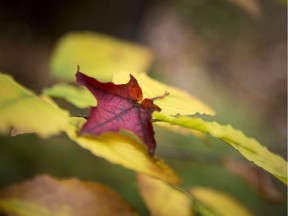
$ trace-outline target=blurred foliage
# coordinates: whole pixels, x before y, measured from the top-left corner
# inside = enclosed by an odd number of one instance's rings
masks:
[[[126,136],[119,135],[115,133],[105,134],[98,137],[78,136],[77,132],[83,121],[78,118],[71,118],[70,124],[64,129],[70,138],[78,143],[82,147],[89,150],[96,155],[104,158],[109,161],[123,166],[141,173],[145,173],[174,185],[180,184],[178,178],[170,168],[157,159],[149,157],[145,148]],[[154,112],[155,119],[161,121],[182,126],[207,133],[228,143],[241,152],[243,156],[252,161],[256,164],[274,175],[282,181],[287,182],[287,177],[285,171],[286,162],[263,147],[256,141],[248,138],[242,133],[236,131],[230,126],[224,127],[214,122],[210,123],[196,116],[187,116],[186,112],[190,113],[184,108],[184,115],[181,115],[183,111],[183,106],[175,107],[177,100],[173,102],[166,102],[162,104],[163,113]],[[24,201],[19,203],[12,200],[3,200],[2,196],[2,205],[4,212],[12,210],[11,208],[19,213],[19,215],[24,215],[23,211],[26,209],[41,211],[46,211],[45,209],[41,209]],[[163,84],[150,80],[142,74],[134,74],[138,80],[140,85],[145,89],[151,88],[151,84],[154,91],[152,94],[160,95],[159,91],[163,91]],[[206,215],[206,208],[201,207],[203,200],[198,205],[192,205],[193,210],[201,212],[202,215]],[[210,112],[210,108],[201,103],[198,113]],[[117,82],[123,83],[126,79],[123,74],[119,77],[116,72]],[[170,89],[172,96],[174,91],[179,92],[175,95],[182,97],[185,94],[179,90]],[[230,208],[236,207],[232,210],[237,212],[243,210],[237,210],[237,205],[229,203]],[[10,92],[10,89],[18,85],[12,82],[14,85],[7,86],[6,91]],[[29,114],[25,121],[28,126],[31,124]],[[196,104],[200,102],[191,98],[191,102],[187,101],[193,106],[195,100]],[[218,210],[212,206],[208,211],[217,212]],[[159,206],[155,206],[148,204],[151,209],[159,208]],[[34,108],[32,106],[31,111],[23,111],[24,117],[26,112],[30,113]],[[27,132],[26,128],[20,128],[20,131]],[[12,123],[12,126],[19,129],[17,124]],[[179,99],[179,104],[183,103],[183,99]],[[28,132],[37,132],[37,128]],[[8,79],[4,84],[11,83]],[[158,210],[152,210],[155,215]],[[14,102],[13,108],[18,107]],[[19,211],[15,209],[17,205],[19,207]],[[165,112],[166,106],[169,113]],[[170,105],[173,108],[171,113]],[[146,95],[152,97],[155,95]],[[54,119],[50,119],[52,123]],[[194,113],[192,108],[191,113]],[[208,206],[212,205],[209,202]]]
[[[117,191],[143,215],[149,215],[148,211],[139,194],[133,172],[95,157],[89,152],[72,143],[63,135],[45,140],[40,139],[33,135],[23,135],[14,137],[0,137],[0,185],[2,186],[17,182],[41,173],[47,173],[59,177],[66,177],[75,176],[81,179],[106,183]],[[268,177],[284,197],[282,201],[264,198],[259,188],[263,182],[253,186],[249,185],[247,180],[228,169],[224,163],[228,157],[252,167],[250,163],[245,162],[241,156],[233,149],[212,137],[199,138],[188,134],[182,135],[157,127],[156,132],[158,144],[158,154],[160,158],[164,158],[167,163],[176,170],[182,181],[182,185],[187,188],[197,186],[208,187],[225,192],[240,202],[257,215],[287,215],[287,205],[285,199],[287,193],[286,188],[273,178]],[[247,46],[258,47],[264,42],[274,43],[273,39],[266,36],[273,32],[278,34],[275,30],[282,25],[275,24],[276,16],[263,18],[273,25],[269,32],[263,26],[254,25],[258,18],[254,16],[247,17],[243,8],[237,7],[231,1],[221,0],[190,1],[184,0],[182,1],[170,1],[171,6],[177,9],[180,16],[188,25],[192,24],[207,37],[217,42],[219,38],[229,45],[235,42],[233,36],[239,34],[253,37],[257,43]],[[247,109],[241,101],[235,102],[236,98],[232,98],[226,88],[221,89],[225,84],[221,83],[220,88],[205,88],[207,92],[213,92],[213,107],[220,111],[217,117],[222,124],[230,123],[243,130],[250,136],[256,136],[262,142],[277,152],[281,152],[286,158],[286,149],[280,149],[275,143],[280,139],[270,126],[263,126],[267,123],[254,114],[255,110]],[[110,27],[107,23],[107,17],[112,18],[111,24],[121,30],[116,33],[126,37],[124,23],[115,25],[115,17],[105,14],[106,22],[101,19],[91,19],[91,15],[87,14],[83,3],[75,12],[72,7],[75,3],[60,9],[62,17],[60,21],[66,20],[70,22],[67,28],[61,28],[60,22],[52,22],[49,17],[47,24],[42,26],[41,20],[34,19],[47,32],[52,30],[46,27],[49,22],[58,27],[57,37],[62,32],[72,27],[73,19],[77,19],[76,24],[85,22],[85,26],[92,26],[92,22],[100,22],[105,31],[109,32]],[[21,56],[21,60],[26,61],[25,56],[29,53],[34,53],[37,58],[38,52],[34,49],[23,52],[23,48],[10,46],[4,53],[8,58],[14,47]],[[35,85],[34,79],[46,80],[48,75],[36,77],[35,70],[30,70],[30,73],[22,73]],[[27,32],[28,27],[22,23],[22,37],[31,37]],[[271,8],[269,2],[264,0],[260,6],[264,11]],[[12,57],[14,64],[21,72],[24,66]],[[266,41],[259,41],[259,35],[253,33],[259,29]],[[42,71],[43,62],[36,58],[31,58],[34,65],[38,60]],[[165,74],[153,73],[153,76],[165,78]],[[115,7],[115,11],[119,12],[127,18],[127,14]],[[62,101],[58,101],[62,107],[71,107]],[[216,61],[218,49],[213,51]],[[34,10],[40,13],[48,9],[43,6],[44,10]],[[273,2],[281,2],[286,5],[286,1],[277,0]],[[95,7],[90,7],[89,11],[95,12]],[[57,14],[56,10],[48,15]],[[269,184],[263,186],[269,189]],[[17,34],[16,28],[12,31]],[[175,66],[177,62],[171,61]],[[133,13],[139,13],[135,9]],[[114,34],[116,29],[111,30]],[[15,73],[16,68],[11,71]],[[84,18],[81,22],[80,17]],[[216,73],[217,67],[214,67]]]
[[[75,80],[75,76],[77,65],[81,67],[81,71],[85,71],[86,74],[94,77],[103,82],[112,81],[112,75],[116,72],[124,69],[130,71],[147,71],[152,61],[152,54],[147,48],[131,43],[122,41],[109,36],[96,33],[88,32],[83,33],[79,32],[75,32],[68,35],[59,40],[52,55],[51,64],[51,69],[53,76],[59,79],[71,81]],[[75,73],[71,73],[71,71],[75,71]]]
[[[194,1],[186,0],[175,1],[171,0],[170,3],[172,7],[179,11],[183,19],[187,22],[191,22],[195,28],[206,35],[215,35],[217,34],[227,38],[233,37],[240,28],[242,24],[246,22],[251,20],[249,17],[245,16],[245,12],[240,7],[236,7],[232,2],[234,1],[222,0],[198,0]]]

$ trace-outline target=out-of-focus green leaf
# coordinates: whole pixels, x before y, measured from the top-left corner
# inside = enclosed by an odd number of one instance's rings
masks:
[[[191,193],[195,199],[208,208],[214,213],[218,216],[252,216],[253,214],[240,203],[231,197],[226,194],[211,189],[205,188],[192,188]]]
[[[140,192],[144,200],[150,211],[152,216],[176,216],[174,215],[181,216],[192,216],[192,205],[191,201],[189,197],[183,193],[175,189],[163,182],[157,179],[148,176],[143,174],[138,174],[138,179],[137,177]]]
[[[152,158],[148,153],[146,148],[144,144],[140,144],[133,139],[128,136],[117,133],[105,133],[101,135],[96,137],[92,136],[78,136],[77,132],[83,124],[85,120],[81,118],[71,118],[71,124],[66,131],[69,137],[76,142],[82,147],[90,151],[95,155],[104,158],[110,162],[121,165],[129,169],[139,172],[147,174],[164,181],[173,184],[179,184],[179,179],[178,177],[171,168],[167,166],[164,162],[156,158]]]
[[[223,126],[216,122],[207,122],[200,118],[188,116],[169,116],[155,111],[154,116],[157,120],[172,124],[173,124],[200,131],[201,132],[206,133],[222,140],[229,144],[239,151],[245,158],[253,162],[260,167],[261,167],[272,174],[283,182],[287,184],[287,163],[284,159],[277,155],[271,152],[265,147],[260,144],[256,139],[250,138],[246,136],[240,131],[235,129],[229,125]]]
[[[152,61],[152,55],[148,49],[142,46],[101,34],[89,32],[75,32],[67,35],[60,39],[54,50],[51,61],[51,68],[53,75],[57,78],[70,81],[75,80],[75,74],[77,69],[77,65],[79,65],[81,69],[86,74],[94,77],[101,81],[111,81],[114,73],[121,70],[136,71],[147,71]]]
[[[37,176],[31,180],[25,181],[19,184],[8,186],[0,189],[0,215],[31,216],[80,216],[103,215],[112,216],[120,214],[127,216],[137,216],[139,215],[128,203],[124,201],[120,195],[108,187],[104,185],[92,182],[82,181],[75,178],[62,180],[58,180],[46,175],[42,176]]]
[[[90,106],[95,106],[96,102],[95,98],[92,95],[86,88],[79,86],[80,87],[62,83],[64,84],[57,84],[49,88],[44,89],[43,94],[46,95],[53,97],[58,98],[64,99],[74,105],[80,108],[86,108]]]
[[[9,75],[1,74],[0,72],[0,84],[1,88],[0,95],[0,133],[10,133],[12,127],[22,132],[34,132],[38,134],[43,137],[47,137],[58,133],[64,129],[67,125],[69,120],[68,116],[68,112],[65,111],[56,106],[52,101],[47,98],[37,96],[30,91],[14,81]]]

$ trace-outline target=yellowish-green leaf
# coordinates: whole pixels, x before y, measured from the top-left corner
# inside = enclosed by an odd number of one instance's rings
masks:
[[[96,102],[95,98],[92,95],[86,88],[82,87],[81,86],[77,87],[73,85],[65,84],[57,84],[49,88],[44,89],[43,94],[53,97],[58,98],[64,99],[74,105],[80,108],[86,108],[90,106],[95,106]]]
[[[101,81],[111,81],[114,73],[121,70],[138,71],[146,71],[148,70],[152,60],[152,55],[148,49],[142,46],[101,34],[89,32],[75,32],[67,35],[60,39],[52,56],[51,63],[51,69],[54,76],[61,79],[71,81],[75,79],[75,74],[77,69],[77,65],[79,65],[82,71],[86,74],[94,77]]]
[[[163,182],[157,179],[148,176],[143,174],[138,174],[138,178],[137,178],[140,191],[141,195],[153,216],[176,216],[174,215],[181,216],[192,216],[192,205],[191,201],[189,197],[183,193],[175,189]]]
[[[228,195],[211,189],[205,188],[200,188],[192,188],[191,193],[195,199],[196,199],[211,210],[215,215],[220,216],[252,216],[253,214],[240,203]]]
[[[63,130],[67,126],[69,118],[68,119],[69,114],[65,111],[56,106],[53,102],[43,97],[41,98],[37,96],[30,91],[14,81],[9,75],[1,74],[0,72],[0,85],[2,90],[0,92],[0,133],[9,133],[12,127],[13,127],[20,131],[25,132],[34,132],[44,137],[50,136],[54,134],[58,133]]]
[[[13,213],[13,215],[22,216],[52,216],[50,215],[59,216],[68,216],[72,215],[69,212],[70,209],[67,208],[67,206],[63,206],[56,210],[52,210],[42,205],[34,203],[34,202],[22,200],[20,199],[11,198],[9,199],[0,199],[0,213],[6,214],[3,213]]]
[[[171,87],[165,84],[153,79],[149,77],[143,73],[133,73],[139,84],[143,92],[144,98],[151,98],[162,95],[166,92],[170,93],[166,98],[160,99],[155,100],[155,104],[156,104],[162,109],[161,112],[164,115],[178,115],[176,114],[185,115],[191,115],[196,113],[207,114],[211,115],[215,114],[214,110],[207,105],[203,102],[184,91],[181,90],[174,87]],[[128,83],[129,79],[129,76],[127,72],[117,72],[113,77],[113,81],[118,84]]]
[[[78,136],[77,132],[84,122],[84,119],[80,118],[71,118],[71,124],[67,129],[67,133],[70,138],[76,142],[82,147],[90,151],[95,155],[104,158],[110,162],[121,165],[127,168],[132,170],[150,175],[154,177],[173,184],[177,184],[179,181],[178,177],[171,168],[167,166],[164,162],[156,158],[152,158],[147,152],[146,147],[128,136],[117,133],[106,133],[102,135],[96,137],[92,136]]]
[[[123,199],[118,193],[106,186],[98,183],[93,182],[81,181],[75,178],[60,180],[45,175],[43,176],[37,176],[33,179],[22,182],[18,184],[8,186],[0,189],[0,214],[6,215],[29,216],[80,216],[103,215],[112,216],[120,214],[126,216],[139,216],[139,214],[126,202]]]
[[[283,182],[287,184],[287,163],[284,159],[277,155],[271,152],[265,147],[260,144],[257,140],[248,137],[240,131],[235,129],[229,125],[223,126],[216,122],[206,122],[200,118],[188,116],[168,116],[158,112],[155,112],[154,115],[157,120],[172,124],[173,124],[200,131],[206,133],[222,140],[229,144],[239,151],[245,158],[253,162],[260,167],[261,167],[272,174]]]

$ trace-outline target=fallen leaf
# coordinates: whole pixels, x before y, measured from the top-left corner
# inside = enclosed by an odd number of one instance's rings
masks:
[[[164,98],[167,94],[150,99],[147,98],[143,99],[142,91],[136,79],[131,74],[129,83],[117,85],[110,82],[106,83],[102,83],[97,80],[82,73],[78,70],[76,75],[77,79],[77,83],[85,86],[94,96],[97,100],[97,107],[92,107],[87,121],[79,131],[79,135],[99,135],[106,132],[118,132],[121,128],[132,132],[142,139],[147,146],[150,154],[154,155],[156,144],[152,123],[152,113],[156,111],[160,112],[161,110],[153,101],[160,98]]]
[[[69,116],[68,112],[57,107],[55,103],[50,100],[46,98],[37,96],[32,92],[19,84],[13,80],[11,76],[4,74],[0,73],[0,85],[2,90],[0,92],[0,133],[9,134],[12,128],[19,133],[29,133],[33,132],[38,134],[43,137],[47,137],[58,133],[62,131],[66,126],[69,120],[68,116]]]
[[[152,53],[146,47],[133,43],[122,40],[106,35],[94,32],[74,32],[66,35],[61,38],[56,45],[50,63],[52,74],[57,78],[64,80],[73,81],[75,76],[74,71],[76,66],[80,65],[83,70],[87,74],[94,77],[103,82],[111,81],[114,73],[121,70],[138,71],[147,71],[151,64],[152,60]]]
[[[172,187],[165,183],[159,180],[148,176],[143,174],[138,174],[137,179],[140,192],[146,204],[149,209],[152,216],[193,216],[192,208],[192,204],[191,200],[188,196]]]
[[[112,163],[117,164],[140,173],[144,173],[172,184],[179,184],[179,179],[173,170],[162,161],[155,157],[151,157],[148,153],[146,147],[142,144],[138,143],[135,139],[130,138],[129,136],[111,132],[112,133],[106,133],[97,137],[93,136],[78,136],[77,133],[84,123],[86,121],[82,118],[72,117],[69,126],[66,131],[69,137],[76,142],[82,147],[90,151],[95,155],[103,158],[107,160]]]
[[[120,195],[108,187],[104,185],[96,183],[78,180],[77,178],[62,180],[58,180],[45,175],[43,176],[38,176],[32,179],[19,184],[13,185],[0,189],[0,213],[10,216],[48,216],[52,215],[59,216],[82,216],[101,215],[112,216],[121,214],[122,215],[139,215],[131,206],[122,199]]]

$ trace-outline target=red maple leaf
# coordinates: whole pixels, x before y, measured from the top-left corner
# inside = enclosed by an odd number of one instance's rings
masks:
[[[117,85],[110,82],[106,83],[102,83],[95,79],[80,72],[79,67],[76,75],[78,84],[84,85],[97,99],[97,107],[91,107],[89,116],[87,121],[79,131],[79,135],[99,135],[103,133],[112,131],[116,132],[122,129],[128,130],[132,132],[142,139],[147,146],[150,155],[154,155],[156,144],[152,123],[152,115],[153,111],[161,111],[161,109],[152,102],[156,99],[162,98],[168,95],[166,91],[164,95],[150,99],[146,98],[143,100],[142,90],[137,81],[131,74],[130,77],[130,81],[126,84]]]

